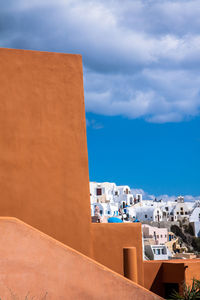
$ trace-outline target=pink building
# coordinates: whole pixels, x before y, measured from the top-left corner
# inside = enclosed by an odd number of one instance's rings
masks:
[[[167,241],[167,235],[168,233],[167,228],[159,228],[144,224],[143,226],[142,224],[143,238],[149,238],[155,240],[155,242],[157,245],[161,244],[165,244]]]

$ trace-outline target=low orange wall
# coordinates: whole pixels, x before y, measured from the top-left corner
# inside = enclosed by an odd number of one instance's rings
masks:
[[[111,269],[123,275],[123,248],[130,247],[136,247],[137,254],[138,278],[138,283],[143,285],[143,259],[142,242],[141,223],[126,223],[118,224],[100,223],[96,224],[91,224],[92,230],[92,235],[93,253],[92,258]]]
[[[200,259],[191,259],[189,260],[184,260],[185,268],[185,279],[187,284],[191,284],[192,283],[192,279],[194,278],[200,280]]]
[[[157,300],[161,299],[159,296],[155,295],[142,287],[128,280],[94,261],[37,230],[16,219],[10,218],[0,218],[0,298],[8,300],[13,299],[24,299],[27,294],[28,298],[52,300],[63,299],[81,299],[85,300],[94,299],[99,300],[122,299],[133,300],[131,299]]]
[[[163,283],[179,283],[180,289],[184,281],[187,285],[191,285],[193,277],[200,280],[200,259],[175,259],[177,260],[153,261],[144,261],[144,287],[156,293],[162,294],[162,287]]]

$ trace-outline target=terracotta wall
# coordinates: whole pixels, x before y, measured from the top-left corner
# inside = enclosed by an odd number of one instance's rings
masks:
[[[123,248],[130,247],[136,247],[137,255],[138,277],[138,283],[143,285],[143,261],[142,244],[141,223],[118,223],[114,224],[108,223],[92,223],[92,234],[93,254],[93,258],[102,264],[115,271],[123,275]]]
[[[192,283],[192,279],[195,278],[200,280],[200,259],[175,259],[177,260],[159,261],[148,261],[144,262],[144,287],[160,295],[163,295],[163,283],[178,283],[180,290],[184,281],[189,285]]]
[[[0,204],[0,215],[17,217],[64,243],[86,254],[90,253],[90,214],[89,191],[88,159],[87,155],[82,66],[81,56],[64,54],[19,50],[0,49],[0,184],[1,199]]]
[[[199,280],[200,280],[200,259],[187,259],[189,260],[184,260],[185,268],[185,279],[187,284],[191,284],[192,283],[192,279],[195,278]]]
[[[0,218],[0,298],[9,300],[14,299],[25,299],[27,293],[30,299],[34,298],[40,300],[44,299],[48,300],[63,299],[94,299],[98,300],[105,299],[125,299],[130,300],[134,299],[155,300],[161,298],[136,284],[132,282],[81,254],[18,220],[10,218]]]

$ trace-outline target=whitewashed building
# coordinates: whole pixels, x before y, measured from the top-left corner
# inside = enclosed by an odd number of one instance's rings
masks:
[[[136,217],[140,222],[145,221],[151,221],[158,222],[162,221],[162,212],[160,208],[158,207],[149,206],[146,206],[142,207],[136,207],[135,209],[136,213]]]

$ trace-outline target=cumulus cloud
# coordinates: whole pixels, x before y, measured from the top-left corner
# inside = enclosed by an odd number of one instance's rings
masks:
[[[131,189],[132,194],[134,195],[138,194],[142,194],[144,200],[154,200],[156,197],[158,200],[161,199],[166,202],[169,201],[175,201],[179,195],[166,195],[168,194],[158,195],[150,194],[142,189],[133,188],[135,189]],[[200,201],[200,195],[198,196],[188,195],[184,195],[184,200],[187,202],[191,202]]]
[[[83,54],[85,91],[86,111],[110,116],[121,115],[131,118],[143,118],[149,122],[177,122],[200,115],[200,76],[198,72],[200,64],[200,21],[199,17],[200,9],[199,0],[165,0],[147,1],[141,0],[131,1],[109,0],[105,1],[95,0],[34,0],[30,1],[22,0],[15,1],[11,0],[1,1],[0,22],[0,46],[5,47],[42,50]]]

